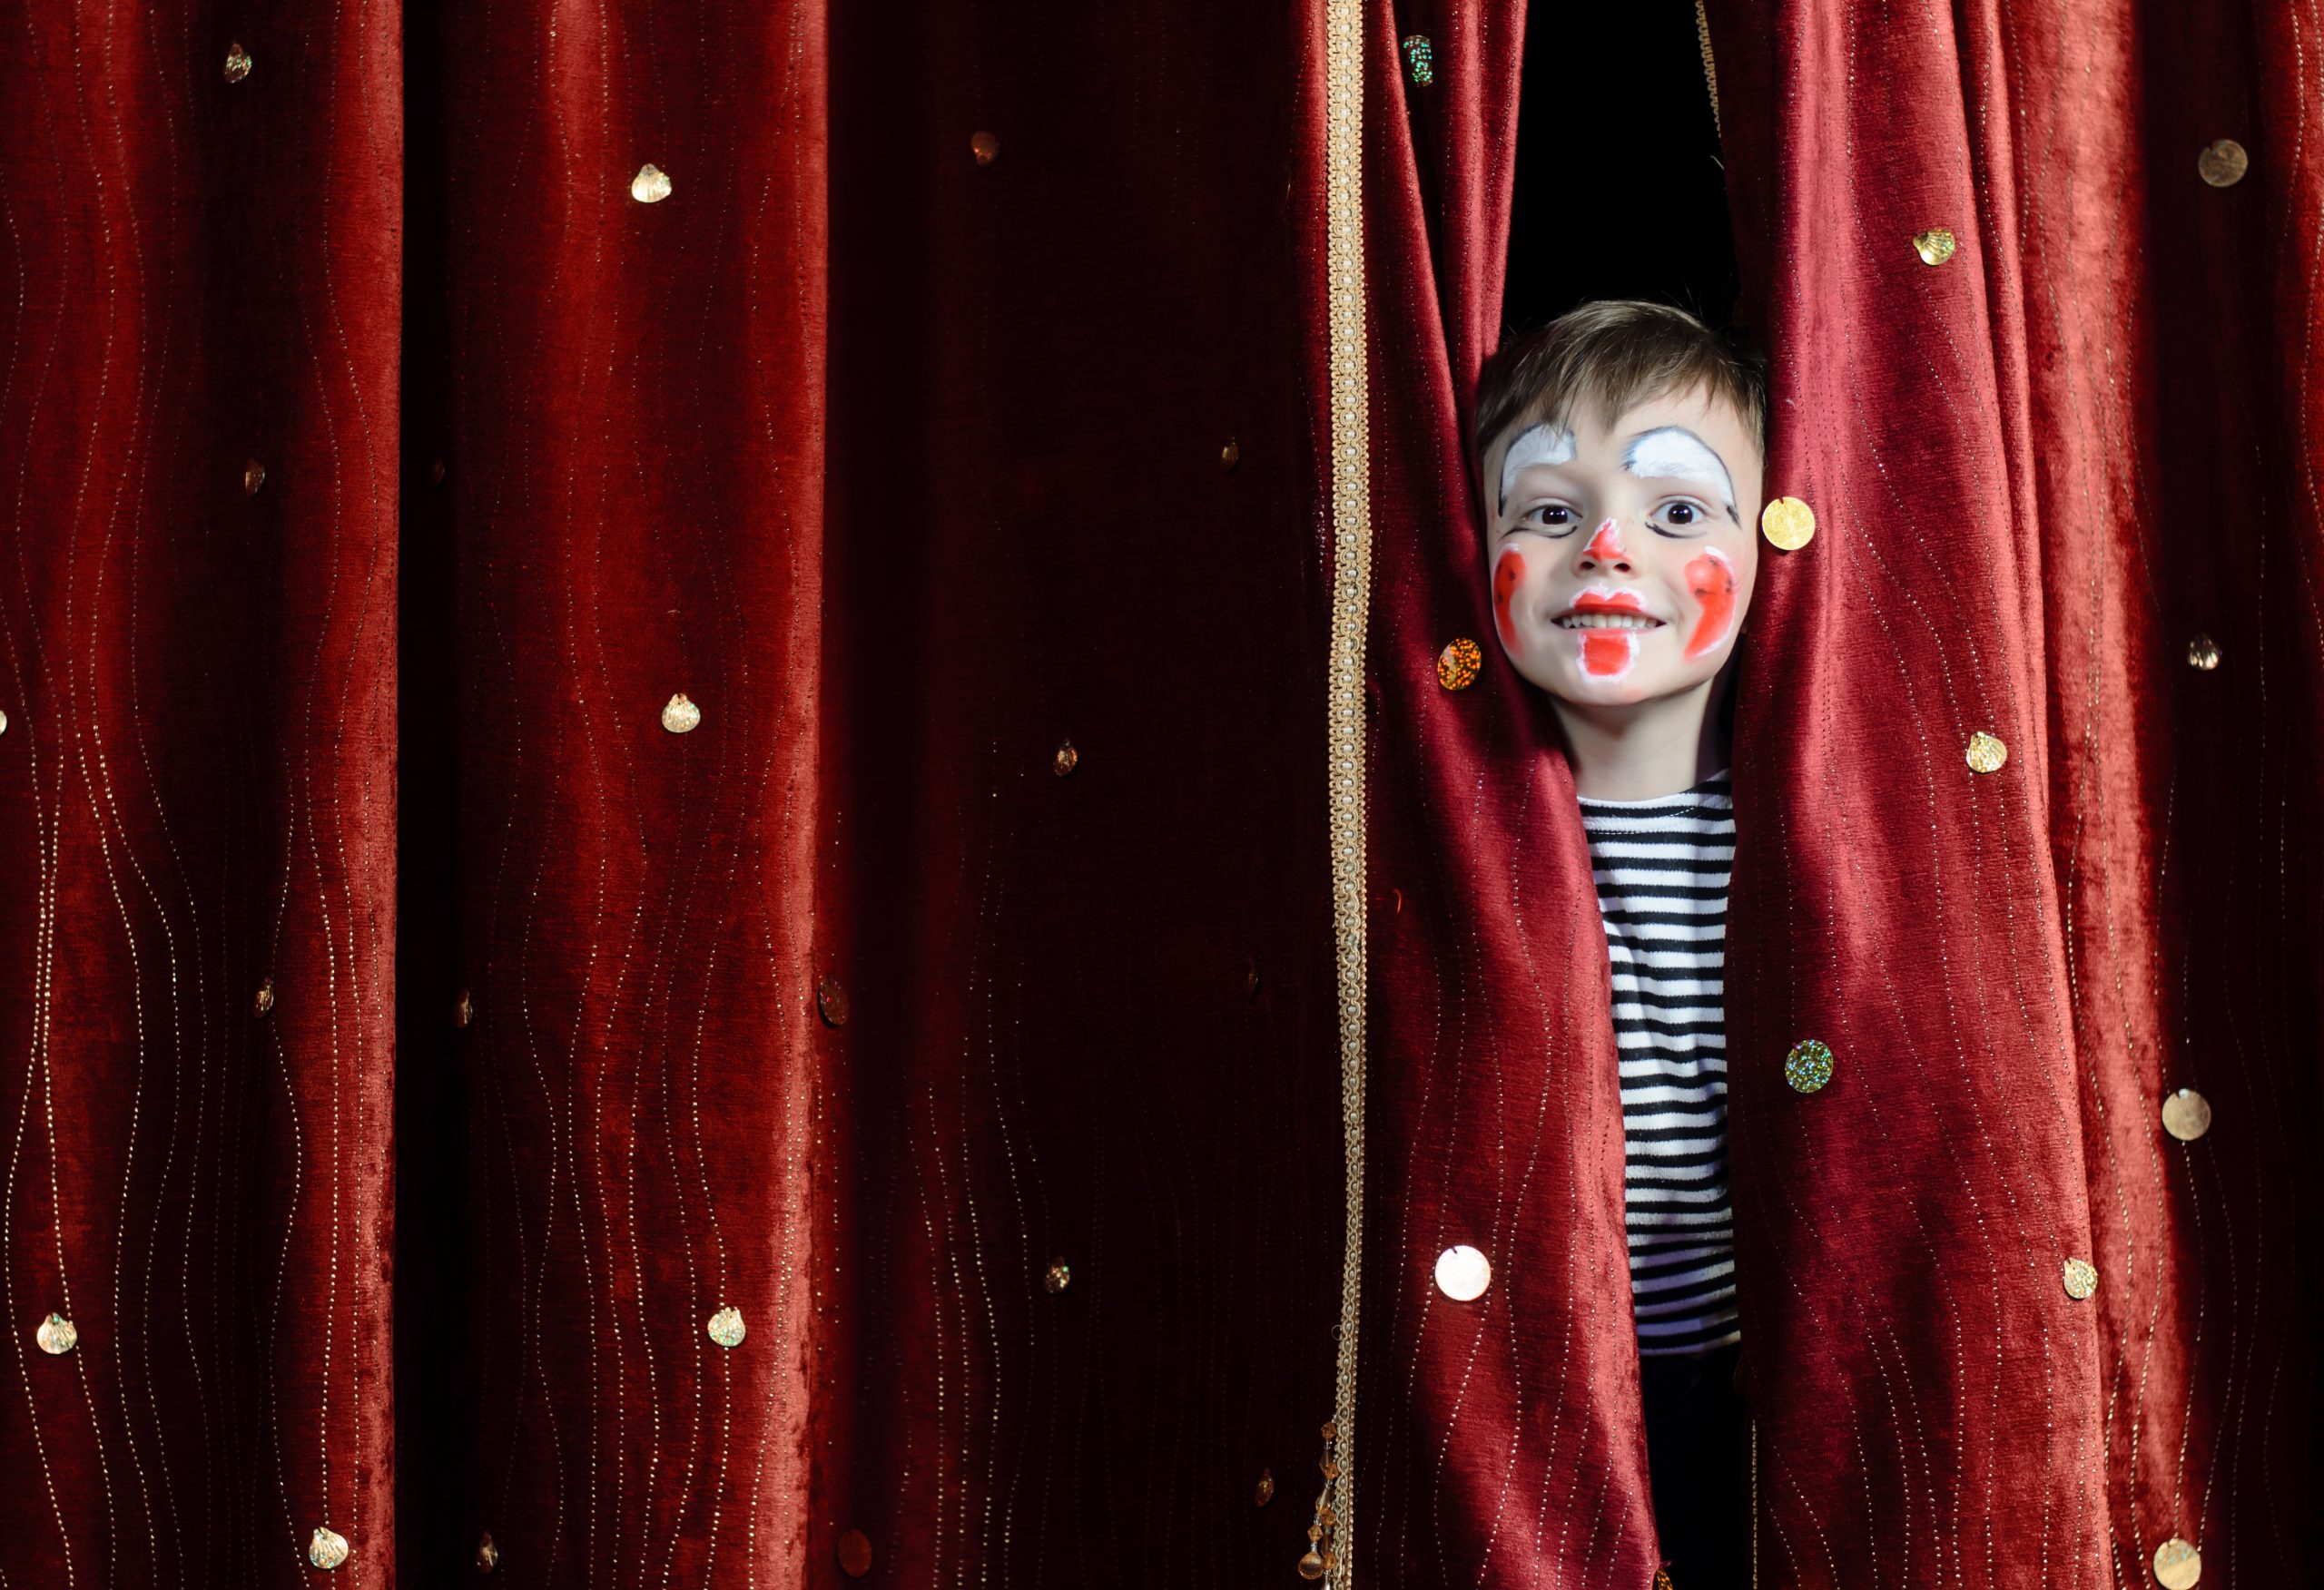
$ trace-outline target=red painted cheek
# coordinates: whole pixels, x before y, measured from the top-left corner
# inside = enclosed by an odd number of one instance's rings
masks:
[[[1598,527],[1586,549],[1586,555],[1600,561],[1612,562],[1626,559],[1627,552],[1621,542],[1616,520],[1609,518]]]
[[[1581,662],[1585,672],[1596,677],[1611,677],[1625,672],[1632,661],[1632,633],[1616,631],[1593,631],[1585,633],[1581,649]]]
[[[1689,590],[1700,604],[1700,615],[1683,653],[1688,659],[1695,658],[1716,647],[1725,638],[1734,612],[1737,580],[1733,568],[1724,559],[1708,552],[1689,561],[1683,570]]]
[[[1499,633],[1505,644],[1513,647],[1519,643],[1512,612],[1512,601],[1525,574],[1525,566],[1520,552],[1511,549],[1503,553],[1495,568],[1493,579],[1494,612]]]

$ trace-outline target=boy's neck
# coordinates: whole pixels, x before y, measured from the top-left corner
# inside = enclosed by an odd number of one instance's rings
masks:
[[[1561,701],[1552,702],[1563,729],[1579,796],[1614,800],[1650,800],[1683,792],[1726,767],[1726,749],[1716,715],[1709,711],[1717,678],[1684,692],[1650,702],[1617,708],[1590,708]]]

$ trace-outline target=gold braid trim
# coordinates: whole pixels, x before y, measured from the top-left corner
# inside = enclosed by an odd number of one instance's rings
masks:
[[[1340,1590],[1352,1584],[1354,1457],[1364,1181],[1366,842],[1364,692],[1371,560],[1363,143],[1364,9],[1363,0],[1328,0],[1326,25],[1327,266],[1334,574],[1327,687],[1330,825],[1340,1046],[1345,1207],[1334,1417],[1326,1430],[1318,1521],[1324,1526],[1321,1573],[1303,1560],[1302,1574],[1326,1575]]]
[[[1715,133],[1723,136],[1718,101],[1718,93],[1706,0],[1696,0],[1698,31],[1708,91],[1714,119]]]

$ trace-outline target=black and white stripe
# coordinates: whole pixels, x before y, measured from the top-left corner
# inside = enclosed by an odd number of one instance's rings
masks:
[[[1625,1214],[1640,1351],[1648,1357],[1698,1352],[1738,1340],[1727,1153],[1723,982],[1725,921],[1735,828],[1727,773],[1721,773],[1681,795],[1644,801],[1581,800],[1610,954],[1625,1134]]]

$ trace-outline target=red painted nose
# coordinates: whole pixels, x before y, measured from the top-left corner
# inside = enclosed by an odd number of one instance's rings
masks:
[[[1585,558],[1610,564],[1627,566],[1628,553],[1621,541],[1617,522],[1610,517],[1598,527],[1584,550]]]

